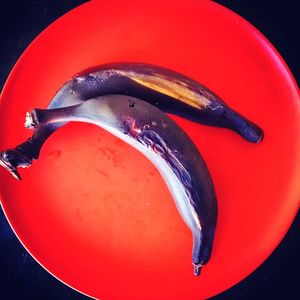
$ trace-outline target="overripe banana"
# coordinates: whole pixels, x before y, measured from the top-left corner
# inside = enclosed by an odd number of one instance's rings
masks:
[[[211,253],[217,217],[217,205],[214,187],[207,167],[195,145],[183,130],[165,114],[153,105],[133,97],[121,95],[111,95],[91,99],[83,103],[63,108],[49,109],[36,109],[27,115],[25,124],[29,128],[34,128],[38,129],[42,126],[56,125],[58,123],[63,124],[70,121],[77,121],[95,124],[116,136],[141,152],[156,166],[162,176],[170,191],[179,211],[185,222],[189,227],[193,236],[193,244],[192,259],[195,275],[199,275],[202,266],[209,260]]]
[[[135,63],[115,63],[86,70],[75,76],[69,81],[64,84],[51,101],[48,108],[55,108],[67,106],[83,102],[96,97],[104,95],[117,94],[128,95],[142,99],[156,106],[164,112],[175,114],[200,123],[213,126],[229,128],[233,130],[249,141],[257,143],[261,141],[263,137],[263,131],[256,125],[228,107],[217,95],[199,83],[179,73],[160,67],[147,64]],[[55,124],[46,124],[37,128],[30,139],[15,148],[0,152],[0,164],[4,167],[14,176],[18,179],[22,179],[17,171],[17,167],[27,167],[31,165],[33,159],[37,159],[42,146],[47,138],[58,128],[63,124],[57,123]]]

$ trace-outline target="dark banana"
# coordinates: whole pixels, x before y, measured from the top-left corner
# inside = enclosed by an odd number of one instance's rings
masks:
[[[214,236],[217,217],[217,205],[214,187],[208,170],[197,148],[192,141],[180,127],[159,109],[148,103],[132,97],[120,95],[112,95],[95,98],[77,105],[61,108],[40,110],[36,109],[26,116],[26,123],[28,127],[37,129],[41,126],[61,124],[71,121],[87,122],[98,125],[134,147],[146,156],[158,169],[170,191],[181,215],[193,234],[193,243],[192,260],[194,267],[194,274],[199,275],[202,267],[210,258]]]
[[[160,67],[147,64],[135,63],[116,63],[102,66],[83,71],[64,84],[51,101],[48,108],[55,108],[67,106],[83,102],[96,97],[104,95],[117,94],[128,95],[142,99],[156,106],[164,112],[175,114],[196,122],[208,125],[228,128],[233,130],[249,141],[257,143],[261,141],[263,137],[263,131],[256,125],[228,107],[217,95],[199,83],[179,73]],[[33,159],[37,159],[41,148],[46,139],[63,124],[47,124],[35,130],[32,138],[21,144],[15,148],[0,153],[0,163],[17,178],[20,179],[17,169],[19,167],[29,166]]]

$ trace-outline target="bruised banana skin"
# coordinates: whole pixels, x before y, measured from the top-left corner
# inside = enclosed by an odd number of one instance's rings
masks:
[[[53,98],[49,104],[48,108],[57,108],[77,104],[99,96],[115,94],[128,95],[142,99],[156,106],[164,112],[174,114],[199,123],[214,126],[228,128],[236,132],[248,141],[256,143],[260,142],[263,137],[263,131],[256,125],[228,107],[217,95],[199,83],[179,73],[160,67],[147,64],[137,63],[115,63],[93,68],[82,72],[73,77],[70,81],[66,82]],[[17,171],[17,167],[27,167],[31,165],[33,159],[37,159],[45,140],[56,130],[63,124],[47,124],[35,130],[32,137],[15,148],[0,152],[0,164],[4,167],[17,179],[22,179]]]
[[[139,99],[121,95],[112,95],[91,99],[83,103],[63,108],[41,110],[37,108],[27,115],[26,123],[29,128],[38,128],[47,125],[75,121],[92,123],[106,130],[135,148],[147,157],[158,169],[169,189],[180,213],[185,222],[191,230],[193,237],[193,244],[192,259],[195,275],[199,275],[202,267],[210,259],[217,217],[217,204],[215,190],[207,167],[195,145],[183,130],[173,121],[156,107]]]

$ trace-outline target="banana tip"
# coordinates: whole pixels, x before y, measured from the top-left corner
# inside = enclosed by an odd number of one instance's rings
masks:
[[[263,141],[264,137],[264,133],[261,129],[261,133],[256,142],[257,144]]]
[[[193,262],[193,273],[195,276],[199,276],[201,273],[202,265],[200,264],[194,264]]]
[[[0,165],[6,169],[14,178],[20,181],[22,180],[22,179],[16,168],[13,167],[5,158],[1,153],[0,160]]]
[[[35,116],[34,111],[30,112],[26,112],[24,127],[28,129],[32,129],[36,127],[37,126],[37,122]]]
[[[251,126],[248,126],[240,132],[240,135],[250,142],[252,143],[256,143],[257,144],[263,141],[264,137],[264,132],[262,129],[255,125]]]

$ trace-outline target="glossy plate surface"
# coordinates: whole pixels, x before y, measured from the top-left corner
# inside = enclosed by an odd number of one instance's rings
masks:
[[[23,127],[25,112],[35,107],[45,108],[56,91],[74,74],[88,67],[111,62],[132,61],[156,64],[178,71],[202,83],[220,95],[230,106],[261,126],[265,132],[265,139],[260,145],[250,144],[228,130],[203,126],[172,116],[195,142],[206,161],[214,181],[219,203],[219,217],[212,259],[203,270],[200,279],[192,276],[191,253],[191,233],[183,222],[163,181],[153,165],[137,151],[95,126],[83,124],[69,124],[53,135],[43,148],[40,159],[30,169],[20,170],[24,180],[19,183],[1,168],[0,173],[1,199],[4,210],[14,230],[27,249],[47,270],[69,285],[88,295],[103,299],[199,299],[215,295],[237,283],[259,266],[276,247],[288,229],[299,206],[300,192],[300,111],[298,89],[288,69],[278,54],[264,37],[245,20],[218,4],[208,1],[167,1],[157,2],[141,0],[122,1],[91,1],[64,15],[39,35],[21,57],[11,73],[2,93],[0,112],[1,118],[0,149],[12,148],[32,134]]]

